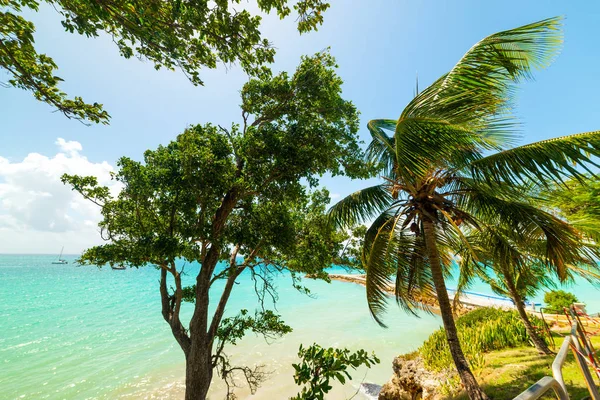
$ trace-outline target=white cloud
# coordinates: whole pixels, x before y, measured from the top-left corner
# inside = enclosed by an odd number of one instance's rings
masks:
[[[90,246],[101,242],[96,226],[101,217],[98,207],[87,201],[59,180],[63,173],[96,176],[100,184],[109,186],[114,191],[118,191],[118,185],[110,179],[110,173],[114,168],[106,162],[94,163],[81,154],[83,147],[78,141],[67,141],[59,137],[55,143],[60,151],[51,158],[37,153],[31,153],[19,162],[12,162],[0,156],[0,253],[48,253],[57,252],[64,244],[66,253],[77,253]]]
[[[75,141],[66,141],[66,140],[62,138],[58,138],[56,142],[55,142],[63,152],[71,153],[75,153],[83,150],[82,146],[79,142]]]

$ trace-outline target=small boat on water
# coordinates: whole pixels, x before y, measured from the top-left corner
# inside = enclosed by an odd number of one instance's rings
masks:
[[[67,263],[69,262],[62,258],[63,251],[64,249],[64,245],[61,250],[60,254],[57,260],[52,262],[52,264],[62,264],[60,265],[69,264]]]
[[[116,270],[124,270],[127,268],[123,265],[121,265],[115,266],[111,265],[111,269]]]

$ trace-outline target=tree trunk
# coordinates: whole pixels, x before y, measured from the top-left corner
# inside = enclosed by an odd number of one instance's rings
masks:
[[[553,354],[553,353],[550,349],[546,343],[537,333],[534,328],[529,319],[522,300],[516,289],[512,283],[507,279],[506,281],[507,287],[514,302],[519,314],[521,319],[524,324],[528,335],[534,344],[535,348],[541,353],[548,355]]]
[[[209,346],[203,345],[203,343],[194,343],[189,354],[186,358],[186,381],[185,400],[205,400],[213,377],[213,368],[211,360],[211,350]]]
[[[206,255],[202,260],[200,270],[196,278],[196,291],[194,312],[190,320],[189,329],[189,335],[191,342],[189,354],[186,354],[186,387],[185,400],[205,400],[213,377],[213,370],[212,357],[214,333],[209,332],[208,311],[210,302],[209,293],[212,275],[219,260],[219,256],[221,251],[220,238],[226,222],[238,199],[238,190],[234,187],[226,194],[215,214],[212,225],[210,241],[211,245]]]
[[[458,337],[457,331],[453,316],[451,304],[448,295],[445,283],[437,245],[436,233],[434,224],[430,221],[423,221],[426,246],[429,261],[445,331],[449,347],[453,360],[466,391],[471,400],[488,400],[488,398],[479,386],[470,368],[462,350]]]

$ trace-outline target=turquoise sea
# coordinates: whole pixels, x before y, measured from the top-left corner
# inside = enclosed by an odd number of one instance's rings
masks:
[[[151,267],[118,271],[109,268],[77,267],[72,263],[77,256],[65,256],[70,263],[66,265],[52,265],[55,255],[0,255],[0,399],[179,399],[183,393],[184,357],[161,316],[158,288],[159,271]],[[295,331],[270,344],[261,338],[250,335],[227,351],[234,363],[246,365],[264,364],[271,375],[252,399],[284,399],[296,394],[291,364],[297,360],[298,345],[316,342],[324,346],[336,346],[375,351],[383,362],[370,370],[360,370],[353,375],[355,379],[344,387],[336,387],[328,399],[343,399],[353,396],[362,381],[384,384],[391,376],[391,361],[395,355],[416,349],[430,333],[442,324],[439,317],[423,313],[419,318],[405,314],[391,302],[386,321],[389,329],[380,328],[369,315],[362,286],[340,282],[327,283],[304,280],[314,295],[310,297],[293,290],[289,276],[283,275],[275,279],[279,295],[277,310]],[[250,277],[242,275],[234,289],[228,308],[230,316],[242,308],[254,310],[258,305]],[[591,311],[600,310],[600,293],[585,282],[572,289]],[[211,390],[210,399],[222,399],[224,387],[217,379]],[[192,280],[198,266],[187,265],[188,279]],[[240,389],[237,393],[241,399],[251,397],[247,390]],[[190,315],[191,308],[188,304],[183,315]],[[485,291],[483,286],[474,289]]]

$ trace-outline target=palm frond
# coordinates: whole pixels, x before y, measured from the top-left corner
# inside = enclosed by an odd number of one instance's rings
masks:
[[[460,304],[460,297],[463,292],[470,287],[477,277],[481,279],[486,276],[484,265],[472,258],[473,250],[468,249],[463,245],[459,245],[457,255],[459,255],[458,265],[459,273],[453,302],[453,306],[456,310]],[[481,258],[480,254],[477,258]]]
[[[379,163],[382,165],[384,175],[388,175],[392,173],[396,160],[394,138],[389,136],[385,131],[386,130],[393,132],[396,126],[397,121],[386,119],[376,119],[368,122],[367,126],[372,136],[372,140],[367,149],[365,155],[368,162]]]
[[[474,179],[491,183],[507,183],[515,185],[530,181],[548,187],[553,184],[563,184],[564,180],[570,177],[583,179],[585,175],[582,169],[590,173],[589,166],[600,167],[591,157],[600,157],[600,130],[541,141],[507,150],[494,154],[473,162],[470,166],[470,172]]]
[[[498,275],[505,280],[510,279],[521,292],[531,297],[533,292],[527,293],[528,288],[519,288],[519,283],[530,288],[543,286],[552,288],[554,284],[551,277],[556,276],[562,282],[568,282],[573,280],[574,274],[583,275],[586,270],[590,273],[585,277],[591,281],[599,277],[600,266],[596,262],[597,253],[596,245],[588,242],[571,226],[551,216],[544,215],[542,210],[541,217],[546,217],[545,221],[539,216],[533,218],[530,222],[532,226],[527,234],[519,234],[513,227],[500,224],[486,226],[483,230],[476,233],[479,247],[485,250],[487,258],[491,260],[489,264]]]
[[[537,207],[527,193],[522,193],[522,199],[506,198],[501,198],[502,188],[498,186],[485,186],[465,179],[461,182],[472,189],[467,196],[461,197],[458,206],[478,220],[485,231],[492,235],[500,226],[503,230],[502,235],[509,238],[519,246],[526,247],[531,255],[547,264],[556,270],[557,275],[561,281],[567,278],[567,267],[569,263],[580,262],[593,258],[593,253],[588,245],[582,241],[581,233],[564,221],[549,213]],[[508,248],[501,263],[508,263],[510,258],[516,256],[509,251],[519,252]],[[496,237],[497,242],[488,244],[487,248],[498,247],[503,243]],[[498,262],[498,254],[494,258]]]
[[[569,265],[569,269],[572,274],[577,275],[585,279],[592,284],[596,286],[600,286],[600,266],[596,263],[584,263],[580,264]]]
[[[461,168],[481,158],[481,152],[485,149],[485,145],[478,134],[461,125],[455,125],[427,118],[401,119],[396,126],[395,135],[395,151],[398,162],[397,173],[406,178],[423,176],[433,169],[441,168]]]
[[[393,237],[390,239],[390,232],[393,236],[393,229],[397,216],[388,211],[380,215],[367,230],[363,247],[362,260],[366,273],[366,291],[367,303],[372,316],[380,326],[386,327],[381,317],[385,313],[387,304],[387,290],[391,283],[390,277],[394,270],[392,265],[393,259],[389,258],[390,251],[390,247],[394,245]]]
[[[561,18],[557,17],[544,20],[513,29],[492,34],[474,45],[450,71],[435,82],[411,101],[402,113],[400,119],[427,117],[446,121],[453,124],[468,124],[482,133],[492,146],[501,147],[515,139],[515,124],[509,115],[512,104],[515,83],[532,77],[532,70],[548,66],[558,53],[562,42]]]
[[[347,227],[366,221],[377,216],[391,204],[393,200],[385,184],[381,184],[363,189],[353,193],[344,198],[329,209],[328,214],[330,219],[336,226]]]
[[[406,311],[416,316],[417,309],[423,309],[422,302],[424,298],[432,298],[434,291],[430,271],[425,261],[424,244],[421,237],[405,231],[401,222],[402,213],[388,210],[375,220],[367,232],[364,243],[363,256],[363,262],[366,272],[366,286],[367,302],[372,316],[379,325],[385,327],[383,316],[387,308],[388,293],[393,284],[391,276],[396,275],[394,290],[397,304]]]
[[[417,316],[416,310],[432,311],[422,302],[435,298],[435,290],[433,280],[426,255],[425,243],[422,235],[411,235],[400,250],[397,256],[395,287],[395,298],[398,305],[407,312]]]

